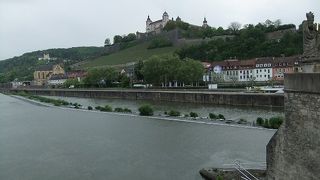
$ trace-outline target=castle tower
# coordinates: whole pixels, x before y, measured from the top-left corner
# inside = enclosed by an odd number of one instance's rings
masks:
[[[205,16],[204,18],[203,25],[202,26],[203,28],[207,28],[208,26],[207,21]]]
[[[151,25],[152,21],[149,16],[149,14],[146,22],[146,32],[150,32],[151,30],[150,23]]]
[[[162,15],[162,19],[163,23],[167,23],[169,20],[169,16],[167,12],[164,12],[163,17]]]

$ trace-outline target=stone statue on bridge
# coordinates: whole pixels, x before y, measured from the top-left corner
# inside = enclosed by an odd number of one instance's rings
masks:
[[[311,12],[310,12],[306,14],[307,20],[303,21],[302,25],[303,29],[303,56],[306,58],[319,57],[320,55],[320,33],[319,29],[320,25],[315,24],[314,21],[314,14]]]

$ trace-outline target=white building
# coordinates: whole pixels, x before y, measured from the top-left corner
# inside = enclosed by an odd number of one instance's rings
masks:
[[[164,12],[162,18],[163,19],[158,20],[153,22],[150,18],[149,15],[146,22],[146,32],[148,33],[153,32],[160,33],[165,26],[169,21],[169,16],[167,12]]]
[[[267,81],[271,80],[273,76],[272,63],[272,59],[268,58],[269,59],[257,59],[256,65],[254,71],[255,82],[256,81]]]
[[[39,62],[41,60],[49,61],[51,60],[55,60],[58,58],[51,58],[49,54],[50,53],[45,53],[44,52],[43,57],[38,58]]]

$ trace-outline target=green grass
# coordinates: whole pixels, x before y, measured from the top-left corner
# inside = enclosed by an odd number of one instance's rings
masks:
[[[173,47],[175,46],[169,47],[160,48],[152,49],[147,49],[149,43],[144,43],[139,45],[111,54],[106,56],[102,56],[96,59],[87,62],[82,65],[83,68],[89,68],[105,66],[119,65],[146,59],[154,55],[172,54],[179,47]]]

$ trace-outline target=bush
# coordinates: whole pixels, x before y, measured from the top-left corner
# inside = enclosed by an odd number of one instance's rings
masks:
[[[132,110],[127,108],[124,108],[123,112],[124,111],[126,113],[132,113]]]
[[[281,125],[283,122],[283,117],[273,117],[269,119],[269,127],[274,129],[278,129]]]
[[[122,108],[118,107],[113,110],[116,112],[124,112],[124,109]]]
[[[187,117],[185,118],[189,117],[189,114],[185,114],[184,117]]]
[[[269,120],[267,119],[265,119],[263,126],[263,127],[268,128],[269,128]]]
[[[108,105],[104,106],[106,107],[101,107],[100,111],[107,112],[112,112],[112,107]]]
[[[219,117],[217,115],[213,113],[209,113],[209,118],[212,119],[217,119]]]
[[[240,124],[244,124],[247,123],[247,120],[246,120],[242,118],[236,123]]]
[[[103,108],[100,106],[95,107],[96,110],[101,110]]]
[[[168,115],[171,116],[176,116],[174,117],[180,116],[181,113],[178,111],[172,110],[170,111],[169,111]]]
[[[54,102],[54,104],[53,102],[54,106],[58,106],[62,105],[58,102]]]
[[[264,118],[258,117],[256,121],[257,125],[262,126],[264,125],[264,120],[262,119]]]
[[[94,109],[90,106],[88,106],[88,110],[92,110]]]
[[[198,117],[198,114],[194,112],[190,112],[190,117],[194,118]]]
[[[151,106],[149,105],[143,105],[138,109],[139,111],[141,116],[152,116],[153,114],[153,110]]]
[[[225,119],[224,115],[220,114],[219,113],[218,118],[221,119],[225,120]]]

